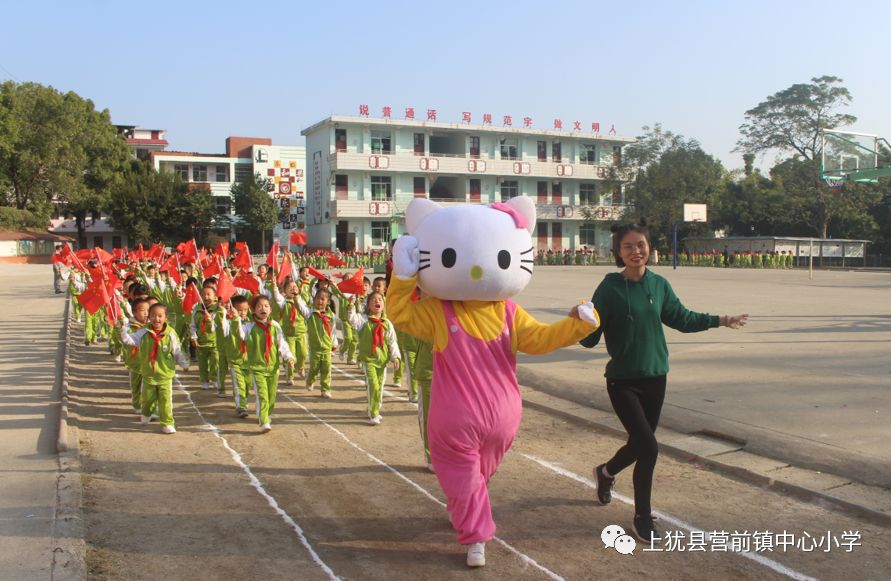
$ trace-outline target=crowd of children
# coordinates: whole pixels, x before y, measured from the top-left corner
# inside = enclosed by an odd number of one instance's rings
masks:
[[[377,425],[382,421],[382,402],[388,371],[393,371],[392,386],[400,387],[404,377],[409,401],[419,402],[419,425],[427,467],[432,469],[426,446],[426,420],[432,376],[432,345],[398,332],[386,315],[386,279],[382,276],[371,280],[360,270],[351,275],[341,274],[339,284],[310,265],[324,266],[317,253],[306,255],[285,253],[280,265],[277,251],[255,269],[247,247],[242,245],[233,256],[219,246],[213,254],[197,250],[193,243],[184,250],[182,245],[164,261],[165,251],[157,244],[152,252],[74,253],[65,249],[55,257],[72,299],[72,318],[84,322],[84,343],[88,346],[107,339],[110,355],[128,369],[130,401],[134,411],[145,425],[157,420],[164,434],[176,433],[172,402],[173,384],[177,365],[187,372],[192,361],[197,362],[197,380],[202,390],[213,390],[219,398],[231,398],[234,414],[243,420],[253,414],[261,432],[270,432],[280,381],[327,398],[332,398],[332,358],[338,356],[346,370],[353,366],[365,376],[368,424]]]

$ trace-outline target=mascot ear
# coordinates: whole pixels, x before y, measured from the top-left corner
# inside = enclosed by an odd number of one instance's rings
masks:
[[[415,235],[420,224],[427,216],[441,209],[442,206],[425,198],[415,198],[410,202],[405,211],[406,227],[409,234]]]
[[[535,205],[528,196],[522,195],[510,199],[506,203],[525,217],[527,223],[526,228],[530,234],[534,234],[536,222],[536,214]]]

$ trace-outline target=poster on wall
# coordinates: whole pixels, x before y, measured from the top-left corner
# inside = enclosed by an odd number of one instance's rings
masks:
[[[322,151],[317,151],[313,153],[312,167],[313,175],[314,212],[313,213],[314,223],[322,223],[322,210],[321,187],[322,173],[321,171]]]

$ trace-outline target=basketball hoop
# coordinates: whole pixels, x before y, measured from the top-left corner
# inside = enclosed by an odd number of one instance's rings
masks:
[[[825,178],[825,182],[828,187],[832,189],[840,189],[844,186],[845,180],[843,179],[829,178]]]

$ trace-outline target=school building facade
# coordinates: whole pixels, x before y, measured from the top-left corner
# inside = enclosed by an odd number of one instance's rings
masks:
[[[268,138],[260,138],[229,136],[225,142],[225,152],[220,154],[169,151],[152,152],[150,157],[155,170],[175,173],[191,187],[208,189],[214,197],[217,216],[234,216],[231,194],[231,188],[238,181],[252,179],[255,173],[268,180],[268,192],[279,208],[279,222],[274,229],[272,238],[287,246],[290,232],[304,230],[305,200],[304,196],[306,149],[301,146],[277,146]]]
[[[331,116],[301,131],[306,140],[307,192],[306,224],[309,247],[364,251],[386,248],[390,239],[404,232],[404,209],[414,197],[425,197],[442,204],[471,203],[487,204],[525,194],[535,200],[537,211],[536,239],[538,251],[596,249],[601,256],[608,256],[611,241],[609,223],[620,218],[626,207],[622,174],[615,171],[625,145],[635,142],[634,138],[583,131],[540,130],[529,127],[516,127],[346,116]]]

